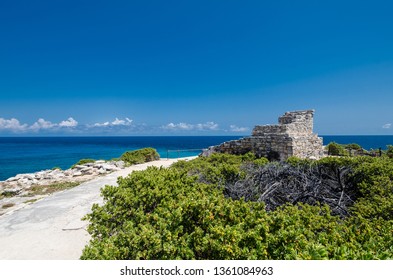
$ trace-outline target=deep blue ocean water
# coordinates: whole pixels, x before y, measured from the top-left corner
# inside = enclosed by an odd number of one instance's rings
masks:
[[[161,137],[156,137],[0,137],[0,181],[16,175],[20,173],[29,173],[51,168],[56,167],[67,169],[75,163],[84,158],[101,159],[107,160],[121,156],[126,151],[134,150],[146,147],[152,147],[156,149],[162,158],[170,158],[191,156],[198,155],[202,149],[210,146],[219,144],[226,141],[240,138],[237,136],[216,136],[202,137],[204,136],[192,137],[183,136],[175,137]],[[181,151],[189,149],[200,149],[193,151]]]
[[[162,158],[171,157],[169,158],[191,156],[199,154],[203,148],[219,144],[226,141],[241,138],[238,136],[180,136],[178,137],[0,137],[0,181],[16,175],[20,173],[29,173],[52,168],[56,166],[65,170],[78,161],[83,158],[103,159],[107,160],[119,157],[124,151],[139,149],[145,147],[153,147],[159,152]],[[332,141],[342,144],[353,143],[359,143],[364,149],[379,148],[385,149],[387,144],[393,144],[393,136],[323,136],[325,145]],[[194,151],[182,151],[180,150],[199,149]]]

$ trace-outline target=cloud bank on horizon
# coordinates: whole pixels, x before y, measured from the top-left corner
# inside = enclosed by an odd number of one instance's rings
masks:
[[[10,118],[8,119],[0,117],[0,136],[25,135],[25,136],[34,135],[99,135],[151,135],[181,135],[205,133],[205,134],[214,135],[232,134],[237,135],[248,135],[252,130],[248,127],[244,127],[232,124],[228,126],[221,127],[218,123],[211,121],[195,124],[184,122],[175,123],[173,122],[163,125],[149,125],[145,123],[136,123],[131,119],[127,117],[123,119],[116,117],[113,121],[99,122],[82,124],[72,117],[70,117],[57,123],[41,118],[31,124],[22,123],[16,118]],[[389,131],[392,127],[392,123],[385,123],[380,127],[385,131]]]
[[[122,126],[130,126],[132,124],[132,120],[128,118],[126,118],[123,120],[116,117],[114,121],[110,122],[99,123],[95,123],[95,124],[91,126],[96,127],[105,127]]]
[[[164,126],[161,126],[161,128],[165,130],[178,131],[184,130],[188,131],[193,130],[210,130],[214,131],[219,130],[219,125],[213,122],[200,123],[196,124],[191,124],[182,122],[177,124],[171,123],[170,123]]]
[[[142,124],[137,124],[131,119],[127,117],[123,119],[116,118],[112,121],[108,121],[100,123],[98,122],[91,124],[81,124],[71,116],[67,119],[56,123],[40,118],[32,124],[21,123],[18,119],[14,118],[7,119],[3,118],[0,118],[0,137],[2,134],[11,135],[26,135],[49,134],[90,135],[88,134],[97,135],[111,133],[114,135],[120,134],[135,133],[141,134],[145,133],[149,134],[153,132],[159,133],[170,134],[182,133],[183,132],[209,132],[240,133],[244,133],[249,131],[249,128],[245,127],[239,127],[235,125],[231,125],[226,129],[220,128],[219,124],[211,121],[209,122],[193,124],[182,122],[176,124],[172,122],[165,125],[157,126]]]

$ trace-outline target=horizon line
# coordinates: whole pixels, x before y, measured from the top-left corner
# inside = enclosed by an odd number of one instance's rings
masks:
[[[4,136],[0,135],[0,138],[36,138],[40,137],[43,138],[54,138],[67,137],[72,138],[95,137],[249,137],[253,135],[233,135],[227,134],[229,135],[17,135],[19,136],[11,135],[6,135]],[[393,136],[393,134],[317,134],[318,137],[335,136]]]

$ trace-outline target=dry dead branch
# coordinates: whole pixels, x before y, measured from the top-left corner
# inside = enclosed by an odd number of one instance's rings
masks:
[[[266,203],[266,210],[273,210],[282,205],[287,203],[296,204],[301,202],[313,205],[318,203],[323,204],[328,204],[332,210],[332,213],[343,217],[348,216],[348,207],[352,205],[356,197],[356,191],[350,175],[352,171],[350,167],[337,167],[326,165],[301,165],[295,166],[285,163],[270,163],[262,167],[250,164],[243,166],[243,168],[246,172],[246,178],[232,183],[227,183],[225,190],[225,194],[229,197],[236,199],[244,198],[247,201],[258,201]]]

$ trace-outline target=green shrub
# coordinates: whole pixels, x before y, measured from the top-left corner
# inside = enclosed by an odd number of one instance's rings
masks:
[[[269,160],[267,158],[261,157],[263,158],[256,159],[252,161],[255,164],[259,166],[263,166],[269,163]]]
[[[327,145],[328,154],[330,155],[337,156],[344,156],[348,155],[348,153],[343,146],[334,142],[332,142]]]
[[[145,148],[133,151],[128,151],[121,155],[120,159],[129,164],[139,164],[143,163],[160,159],[160,157],[156,150],[152,148]]]
[[[386,154],[388,157],[393,158],[393,145],[387,145],[387,149]]]
[[[355,143],[350,143],[352,144],[347,144],[343,145],[344,148],[348,150],[351,150],[362,151],[363,149],[360,145]]]
[[[255,159],[255,155],[252,153],[248,153],[244,155],[235,155],[219,153],[215,153],[208,157],[200,157],[194,160],[186,162],[180,161],[172,165],[172,167],[188,173],[188,175],[193,175],[198,176],[200,182],[222,186],[229,182],[233,182],[241,178],[245,175],[241,168],[242,164],[249,163],[261,164],[267,162],[267,160],[263,158],[259,159]]]
[[[87,163],[93,163],[97,160],[91,159],[82,159],[78,161],[78,162],[71,166],[71,169],[75,168],[76,165],[83,165]]]
[[[362,157],[325,158],[319,161],[289,160],[295,165],[329,168],[334,171],[343,167],[350,168],[352,179],[359,193],[350,209],[350,216],[345,218],[333,215],[332,209],[328,205],[317,204],[313,206],[301,203],[284,205],[272,211],[265,211],[265,203],[246,201],[242,199],[234,200],[225,196],[223,186],[232,180],[239,184],[243,175],[249,169],[242,167],[256,159],[231,155],[216,155],[206,158],[199,158],[190,162],[180,161],[168,169],[149,168],[145,171],[135,172],[125,178],[118,178],[119,187],[107,186],[102,190],[104,205],[94,205],[91,213],[85,217],[89,220],[88,230],[93,238],[83,251],[81,259],[393,259],[393,253],[393,161],[387,157],[378,158]],[[326,173],[320,180],[332,180]]]
[[[357,181],[358,189],[360,193],[360,197],[352,210],[354,214],[370,219],[373,218],[381,218],[387,220],[393,220],[393,163],[391,159],[384,157],[379,158],[373,158],[367,162],[364,162],[356,167],[354,176]]]
[[[285,161],[289,164],[293,166],[310,165],[312,162],[312,160],[306,159],[301,159],[297,157],[293,156],[290,157]]]
[[[269,226],[269,235],[267,236],[268,246],[268,255],[270,259],[300,259],[304,260],[331,259],[346,260],[357,259],[361,260],[376,259],[391,259],[393,256],[392,239],[391,232],[393,221],[372,220],[356,217],[349,217],[348,219],[342,220],[336,216],[332,216],[329,207],[325,206],[312,206],[303,204],[296,206],[288,205],[270,213],[271,222]]]
[[[262,259],[267,258],[267,245],[266,240],[268,219],[262,203],[247,203],[241,200],[236,201],[225,198],[219,189],[197,182],[197,177],[188,175],[175,169],[164,169],[150,168],[143,172],[134,172],[129,177],[119,180],[119,187],[106,186],[103,190],[103,195],[106,202],[103,206],[94,205],[92,213],[87,216],[90,221],[88,229],[93,238],[89,245],[83,251],[82,259]]]

